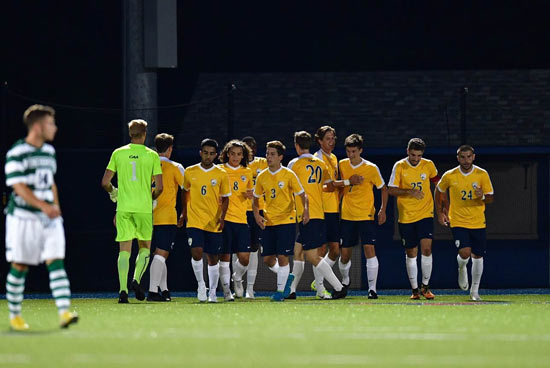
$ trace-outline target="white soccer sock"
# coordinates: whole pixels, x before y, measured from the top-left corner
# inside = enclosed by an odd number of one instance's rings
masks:
[[[166,262],[163,262],[162,265],[162,274],[159,285],[161,291],[166,291],[168,290],[167,283],[167,269]]]
[[[205,284],[203,270],[203,261],[202,259],[197,261],[192,258],[191,260],[192,266],[197,282],[200,287],[201,283],[203,285]]]
[[[215,264],[217,265],[208,265],[209,290],[210,294],[214,293],[215,294],[216,293],[217,285],[219,280],[220,272],[219,263]]]
[[[367,274],[369,289],[374,291],[375,293],[376,291],[377,277],[378,274],[379,264],[377,257],[375,256],[376,257],[368,258],[366,262]]]
[[[328,255],[328,252],[327,255],[325,255],[324,259],[327,264],[332,268],[336,263],[336,260],[332,260]]]
[[[458,266],[459,268],[463,268],[467,265],[470,258],[469,256],[467,259],[463,259],[460,255],[457,255],[457,260]]]
[[[351,260],[350,260],[345,264],[341,262],[341,257],[338,262],[339,266],[339,268],[342,278],[342,284],[349,285],[350,285],[350,281],[349,274],[351,266]]]
[[[409,279],[411,286],[412,289],[417,289],[418,287],[418,278],[417,280],[418,272],[417,261],[417,257],[411,258],[406,255],[405,257],[406,259],[406,268]]]
[[[471,292],[474,293],[478,293],[481,279],[483,273],[484,263],[483,258],[472,258],[472,271],[471,269],[472,277]]]
[[[322,273],[314,266],[312,267],[315,281],[315,286],[318,295],[322,294],[325,290],[324,283],[324,277]]]
[[[230,292],[230,262],[219,261],[219,275],[223,292],[226,294]]]
[[[292,273],[295,277],[292,283],[291,288],[291,293],[296,291],[297,286],[299,283],[303,274],[305,262],[303,261],[293,261],[293,266]]]
[[[157,293],[160,285],[161,280],[163,271],[163,265],[165,261],[164,257],[160,255],[156,254],[153,258],[150,268],[150,279],[149,292]]]
[[[280,267],[279,266],[278,261],[276,258],[276,263],[272,266],[268,268],[274,273],[278,274],[278,271]]]
[[[422,255],[421,259],[422,279],[422,283],[425,285],[429,285],[430,277],[431,279],[432,268],[432,264],[433,260],[432,255],[426,256]]]
[[[284,266],[280,266],[278,267],[277,276],[277,291],[279,292],[283,292],[290,272],[290,267],[291,266],[288,265]]]
[[[342,290],[343,286],[342,285],[334,273],[332,269],[328,263],[323,259],[321,259],[317,266],[314,267],[314,270],[317,270],[319,274],[331,284],[334,289],[334,290],[338,291]],[[318,282],[316,278],[316,285],[317,283]]]
[[[256,252],[250,252],[249,264],[247,270],[247,290],[249,291],[253,291],[253,289],[255,282],[257,274],[258,262],[258,251],[254,251]]]
[[[234,281],[236,281],[241,282],[244,274],[247,270],[248,266],[244,266],[240,263],[238,259],[233,263],[234,275]]]

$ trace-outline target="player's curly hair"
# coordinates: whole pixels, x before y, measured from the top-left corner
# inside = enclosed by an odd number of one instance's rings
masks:
[[[336,130],[332,127],[327,125],[319,128],[317,130],[314,136],[316,142],[318,142],[323,139],[325,135],[329,132],[331,132],[335,135],[335,139],[337,138],[336,135]]]
[[[246,167],[249,162],[253,160],[251,148],[247,144],[242,141],[235,139],[227,142],[220,154],[219,158],[220,162],[225,163],[229,163],[229,152],[231,148],[238,147],[242,149],[243,153],[243,157],[240,163],[241,166]]]

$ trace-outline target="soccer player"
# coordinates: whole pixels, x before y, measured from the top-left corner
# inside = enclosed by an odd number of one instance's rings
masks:
[[[458,167],[445,172],[437,186],[436,207],[439,223],[445,226],[450,226],[458,253],[457,257],[458,267],[458,283],[461,290],[469,289],[469,284],[466,266],[472,256],[472,282],[470,290],[470,298],[474,301],[480,301],[479,288],[483,270],[483,257],[486,252],[486,234],[485,205],[494,202],[494,191],[489,175],[487,171],[473,164],[475,157],[474,147],[467,145],[461,145],[457,151]]]
[[[140,283],[142,277],[149,263],[151,242],[153,229],[152,203],[163,191],[162,171],[158,154],[144,145],[146,137],[147,122],[140,119],[134,119],[128,125],[131,143],[116,149],[112,154],[101,182],[102,187],[108,192],[111,200],[117,203],[115,220],[117,232],[116,240],[120,245],[118,261],[119,288],[119,303],[128,303],[128,290],[127,283],[130,257],[133,239],[138,239],[139,252],[136,259],[133,279],[131,283],[131,288],[135,293],[136,300],[145,300],[145,293]],[[119,188],[114,187],[111,182],[116,172]],[[155,187],[151,194],[151,183],[154,179]]]
[[[429,285],[432,269],[432,243],[434,207],[430,182],[438,182],[437,170],[433,162],[423,157],[426,146],[423,140],[419,138],[413,138],[408,142],[407,151],[407,157],[400,160],[394,164],[388,186],[388,191],[390,195],[397,197],[397,203],[399,216],[398,223],[402,244],[406,254],[406,268],[412,290],[411,299],[416,300],[420,299],[420,293],[427,299],[434,299],[435,295],[430,290]],[[422,252],[421,266],[422,270],[422,282],[420,291],[418,287],[418,278],[417,255],[419,244]]]
[[[302,222],[305,226],[309,221],[309,205],[307,197],[298,179],[293,171],[281,165],[286,147],[279,141],[269,141],[267,145],[266,156],[268,167],[257,176],[254,192],[253,209],[256,222],[263,231],[262,236],[262,254],[264,263],[269,267],[271,271],[277,273],[277,292],[271,296],[271,300],[281,302],[290,294],[290,286],[294,277],[290,274],[289,257],[293,252],[296,235],[296,213],[294,196],[300,196],[304,204],[303,218]],[[265,194],[265,202],[264,217],[259,212],[259,198]]]
[[[163,191],[154,203],[153,214],[153,235],[152,244],[156,247],[150,268],[150,276],[149,291],[147,297],[147,301],[171,301],[171,297],[167,284],[167,270],[166,261],[175,244],[177,228],[183,226],[183,221],[178,223],[178,218],[176,210],[176,204],[178,192],[178,188],[183,187],[184,175],[184,169],[181,164],[170,160],[173,150],[174,137],[166,133],[157,134],[154,141],[157,153],[159,154],[162,172]],[[181,190],[181,196],[185,196],[185,191]]]
[[[289,162],[288,168],[294,171],[306,193],[309,203],[309,222],[305,224],[299,221],[302,217],[303,205],[299,198],[296,203],[299,226],[299,234],[295,246],[295,252],[305,253],[305,257],[314,267],[316,277],[322,276],[327,279],[334,289],[331,296],[332,299],[344,298],[347,293],[347,289],[343,287],[330,266],[319,253],[318,249],[326,242],[326,230],[323,205],[323,186],[327,185],[329,189],[334,190],[332,181],[327,167],[323,161],[313,156],[309,150],[312,143],[312,137],[308,132],[300,131],[294,134],[295,148],[299,156]],[[291,293],[288,298],[292,300],[296,298],[295,290],[299,280],[293,270],[295,277],[291,287]],[[303,261],[301,261],[300,276],[303,271]],[[293,264],[296,268],[297,261]]]
[[[216,290],[220,275],[218,259],[223,240],[222,231],[231,193],[229,185],[227,172],[220,166],[214,165],[214,161],[217,156],[218,144],[214,139],[207,138],[201,141],[200,151],[201,163],[188,167],[185,171],[183,189],[189,193],[184,198],[184,204],[186,211],[180,216],[183,221],[187,216],[187,234],[192,257],[191,261],[193,270],[198,284],[197,297],[200,302],[207,301],[206,287],[203,272],[203,252],[207,254],[209,287],[208,302],[217,303]]]
[[[247,222],[247,208],[248,200],[252,198],[253,182],[251,169],[247,167],[251,154],[249,147],[240,140],[232,140],[226,144],[220,155],[220,160],[228,174],[232,194],[229,198],[229,203],[227,213],[225,217],[223,233],[223,244],[220,254],[220,278],[226,302],[233,300],[230,288],[230,271],[229,264],[231,257],[231,253],[235,253],[238,257],[233,264],[234,273],[233,277],[235,297],[242,298],[244,291],[242,283],[242,278],[248,267],[250,251],[250,234]]]
[[[57,169],[55,150],[48,142],[53,141],[56,133],[55,112],[51,107],[40,105],[32,105],[23,113],[23,121],[27,128],[28,132],[26,137],[15,142],[7,152],[5,165],[6,185],[13,188],[6,211],[6,259],[11,265],[6,282],[6,297],[8,304],[11,329],[17,331],[29,330],[29,326],[23,319],[21,314],[25,280],[30,265],[37,265],[45,261],[49,272],[50,287],[58,310],[61,328],[65,328],[78,321],[78,314],[70,311],[70,285],[64,268],[65,246],[65,238],[57,187],[54,179]]]
[[[247,270],[247,284],[245,298],[250,299],[254,299],[255,295],[253,290],[257,274],[258,260],[258,252],[260,245],[260,232],[261,230],[255,220],[252,208],[252,200],[249,200],[247,210],[247,220],[250,232],[250,251],[249,262]],[[241,140],[248,145],[252,151],[253,160],[247,166],[252,170],[253,180],[253,185],[255,185],[256,179],[259,173],[267,168],[267,162],[265,157],[256,157],[257,147],[257,143],[253,137],[247,136]],[[263,217],[264,201],[263,196],[259,198],[259,213]]]
[[[379,264],[375,251],[376,235],[376,229],[374,221],[375,209],[374,203],[373,186],[381,191],[381,204],[378,214],[378,226],[386,222],[386,208],[388,197],[388,192],[383,179],[377,166],[361,157],[363,142],[363,138],[358,134],[352,134],[345,139],[346,153],[348,158],[339,162],[340,177],[348,181],[353,174],[363,177],[363,182],[357,185],[353,185],[343,190],[341,217],[342,247],[339,268],[342,275],[342,284],[349,285],[349,273],[351,262],[352,247],[358,244],[358,237],[363,245],[366,261],[366,266],[369,290],[368,299],[378,299],[376,287]]]

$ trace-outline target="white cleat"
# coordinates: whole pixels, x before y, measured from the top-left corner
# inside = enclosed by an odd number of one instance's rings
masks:
[[[253,290],[249,290],[247,289],[245,294],[245,298],[248,299],[255,299],[255,294]]]
[[[234,279],[233,280],[233,285],[235,293],[235,297],[238,298],[242,298],[244,293],[243,285],[242,284],[242,280],[238,281]]]
[[[207,293],[205,284],[202,284],[201,286],[200,284],[197,290],[197,297],[199,301],[199,302],[203,302],[207,301]]]
[[[235,300],[233,295],[230,291],[227,293],[224,292],[224,301],[227,302],[233,302]]]
[[[326,289],[322,291],[323,292],[317,291],[316,297],[320,299],[327,300],[328,300],[332,299],[332,295]]]
[[[460,289],[464,290],[468,290],[469,288],[469,283],[468,279],[467,268],[466,267],[460,268],[459,266],[458,271],[458,282]]]
[[[208,299],[208,303],[217,303],[217,297],[215,291],[213,292],[209,292]]]
[[[475,292],[476,293],[471,292],[470,295],[470,300],[478,302],[476,301],[482,301],[481,297],[480,297],[479,293]]]

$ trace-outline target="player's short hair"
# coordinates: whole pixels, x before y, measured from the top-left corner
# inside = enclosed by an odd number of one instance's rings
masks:
[[[425,151],[426,145],[424,141],[422,139],[418,138],[413,138],[409,140],[407,147],[408,150],[416,150],[424,152]]]
[[[335,133],[334,134],[336,140],[336,131],[333,127],[326,125],[317,129],[317,130],[314,137],[316,141],[317,142],[323,139],[325,135],[329,132]]]
[[[222,151],[219,157],[220,162],[225,163],[229,162],[229,151],[232,149],[230,148],[239,147],[243,150],[243,157],[240,163],[241,166],[246,167],[251,160],[253,159],[252,155],[252,151],[250,147],[244,142],[239,140],[232,140],[227,142]]]
[[[475,154],[475,151],[473,147],[469,145],[461,145],[457,150],[457,155],[462,152],[464,152],[469,151],[473,153],[471,154]]]
[[[23,123],[29,128],[37,122],[46,116],[50,116],[55,117],[55,110],[51,107],[43,105],[36,104],[31,106],[26,109],[23,115]]]
[[[156,135],[154,141],[155,147],[158,153],[163,153],[167,151],[173,144],[174,140],[174,136],[166,133],[161,133]]]
[[[207,146],[215,148],[216,152],[218,149],[218,142],[215,140],[210,138],[206,138],[202,140],[200,145],[201,151],[203,147]]]
[[[145,120],[141,119],[134,119],[128,123],[129,133],[129,134],[132,139],[137,138],[143,137],[146,133],[147,127],[147,123]]]
[[[299,131],[294,133],[294,141],[301,149],[308,150],[310,149],[312,143],[312,139],[311,134],[305,131]]]
[[[286,148],[282,142],[275,140],[277,141],[271,141],[266,144],[266,148],[275,148],[277,151],[279,156],[280,156],[284,155]]]
[[[347,137],[346,138],[344,143],[345,147],[353,147],[362,148],[364,142],[362,136],[358,134],[354,133],[355,134],[352,134]]]
[[[247,136],[241,139],[241,141],[245,143],[251,148],[253,149],[257,147],[257,143],[255,139],[251,136]]]

